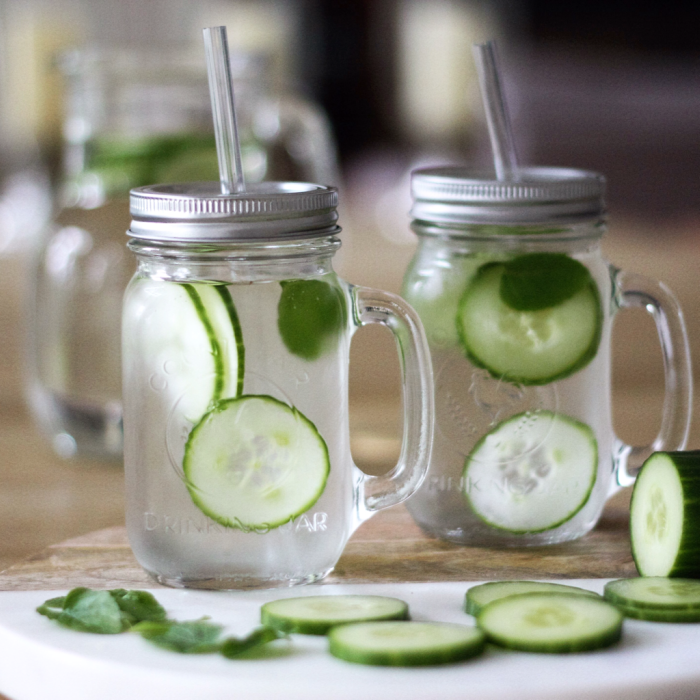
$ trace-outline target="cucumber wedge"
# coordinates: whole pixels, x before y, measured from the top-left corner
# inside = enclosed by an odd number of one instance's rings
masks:
[[[643,465],[634,486],[630,510],[630,533],[633,557],[640,575],[700,578],[700,451],[655,453]]]
[[[596,354],[602,331],[602,309],[598,289],[590,274],[583,265],[564,256],[578,271],[575,282],[563,289],[560,284],[536,293],[532,283],[542,271],[541,254],[537,260],[527,261],[533,256],[522,256],[508,263],[488,263],[479,269],[463,295],[457,317],[457,325],[465,353],[472,363],[487,370],[495,377],[526,385],[542,385],[570,376],[589,363]],[[524,274],[529,265],[536,268],[532,275]]]
[[[474,513],[482,520],[493,527],[519,534],[540,532],[555,528],[572,518],[587,502],[596,479],[598,460],[597,442],[591,427],[569,417],[543,410],[518,414],[499,424],[478,442],[466,460],[463,476],[466,498]]]
[[[511,581],[495,581],[471,587],[467,592],[465,599],[465,611],[469,614],[476,616],[488,604],[494,601],[508,596],[534,592],[567,593],[574,595],[583,595],[601,598],[598,594],[582,588],[560,584],[537,581],[525,581],[513,580]]]
[[[625,616],[644,620],[666,622],[700,622],[700,580],[648,576],[634,579],[622,579],[606,583],[603,596],[622,611]]]
[[[191,431],[185,447],[183,470],[188,489],[195,504],[209,517],[227,527],[263,533],[290,521],[313,506],[323,492],[330,470],[330,461],[327,445],[312,422],[297,410],[269,396],[263,395],[245,395],[218,402]]]
[[[373,622],[343,625],[333,628],[329,633],[329,650],[332,655],[346,661],[363,664],[389,666],[418,666],[444,664],[468,659],[481,653],[485,646],[484,634],[475,627],[445,623],[400,621],[396,622]]]
[[[264,604],[261,609],[261,623],[283,632],[316,635],[325,635],[331,628],[341,624],[370,621],[389,620],[404,620],[409,618],[408,605],[403,601],[389,597],[365,595],[323,595],[281,599]]]
[[[148,316],[141,325],[140,335],[141,343],[140,352],[151,365],[149,374],[157,387],[163,387],[186,421],[195,424],[216,401],[241,395],[244,367],[244,355],[241,329],[231,296],[224,286],[199,283],[175,283],[143,279],[138,282],[140,298],[148,305]]]
[[[616,608],[598,597],[560,593],[533,592],[501,598],[487,605],[477,617],[477,624],[485,633],[488,640],[500,646],[523,651],[546,653],[567,653],[588,651],[608,646],[619,640],[621,635],[623,616]]]

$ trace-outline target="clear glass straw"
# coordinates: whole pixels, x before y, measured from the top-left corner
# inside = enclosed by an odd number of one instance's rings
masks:
[[[245,182],[242,168],[240,146],[236,117],[226,29],[223,25],[203,29],[209,86],[216,142],[222,194],[240,193],[245,191]]]
[[[496,56],[495,42],[491,40],[485,43],[473,45],[473,50],[491,143],[496,174],[498,180],[517,179],[518,164],[513,135],[504,94]]]

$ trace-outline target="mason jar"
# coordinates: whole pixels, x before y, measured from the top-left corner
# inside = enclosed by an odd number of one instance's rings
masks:
[[[423,320],[430,347],[435,383],[436,429],[428,477],[408,506],[414,520],[429,534],[465,545],[508,546],[546,544],[578,538],[595,526],[607,498],[622,485],[630,484],[642,462],[655,450],[682,450],[689,430],[692,384],[687,336],[681,311],[671,292],[663,284],[617,269],[602,256],[601,241],[606,229],[603,177],[591,172],[561,168],[523,168],[515,181],[498,181],[489,175],[457,167],[419,169],[412,174],[413,227],[419,245],[404,279],[403,294]],[[661,431],[650,445],[632,447],[622,442],[613,432],[611,402],[611,329],[616,314],[626,306],[647,309],[656,323],[663,354],[666,385]]]
[[[126,290],[123,314],[124,449],[128,535],[136,558],[155,579],[167,585],[206,588],[245,588],[285,586],[321,580],[333,567],[352,531],[375,511],[407,499],[425,475],[432,436],[432,379],[426,341],[415,312],[397,295],[347,284],[334,273],[331,260],[339,247],[336,189],[303,183],[261,183],[240,194],[220,195],[218,182],[136,188],[131,195],[130,248],[138,260],[138,270]],[[404,442],[397,467],[385,476],[367,476],[354,466],[350,452],[348,412],[348,371],[351,336],[360,326],[380,322],[393,332],[402,361],[404,400]]]

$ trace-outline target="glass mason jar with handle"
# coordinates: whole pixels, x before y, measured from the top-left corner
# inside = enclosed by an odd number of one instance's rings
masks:
[[[602,257],[600,243],[605,230],[604,179],[595,173],[563,168],[522,168],[516,181],[503,181],[459,167],[417,169],[412,175],[413,225],[420,244],[404,279],[403,295],[421,316],[430,346],[435,381],[436,429],[428,476],[408,506],[414,520],[428,533],[457,543],[492,546],[536,545],[566,541],[582,536],[596,524],[608,497],[622,485],[630,484],[645,458],[653,451],[683,449],[690,425],[692,382],[688,343],[682,314],[671,292],[662,284],[615,268]],[[651,445],[629,447],[613,435],[611,411],[611,326],[617,311],[627,307],[644,307],[657,324],[664,360],[666,392],[660,433]]]
[[[206,588],[240,588],[286,586],[319,580],[333,568],[353,530],[375,511],[405,500],[417,489],[425,473],[433,433],[433,386],[427,344],[415,312],[397,295],[347,284],[334,273],[331,260],[339,246],[335,188],[299,183],[266,183],[250,186],[244,194],[220,195],[218,182],[136,188],[131,195],[131,247],[139,266],[126,291],[123,312],[124,451],[127,494],[127,529],[135,557],[156,580],[167,585]],[[402,363],[404,402],[404,440],[398,465],[386,476],[367,476],[351,463],[348,416],[348,372],[350,339],[359,326],[380,322],[394,333]]]

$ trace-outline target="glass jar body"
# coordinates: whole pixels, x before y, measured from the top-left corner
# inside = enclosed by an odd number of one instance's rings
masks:
[[[435,381],[436,427],[430,469],[424,484],[407,505],[417,523],[429,534],[460,543],[493,546],[554,543],[580,537],[596,524],[610,490],[617,447],[611,424],[610,320],[616,305],[611,269],[601,254],[602,221],[547,228],[482,226],[443,228],[418,223],[414,227],[419,235],[419,247],[404,280],[403,295],[421,316],[430,347]],[[499,276],[513,260],[559,264],[563,256],[584,267],[589,307],[598,306],[597,318],[592,326],[580,352],[574,350],[570,367],[545,366],[533,372],[507,369],[510,360],[515,367],[525,354],[534,357],[558,334],[567,335],[576,324],[560,327],[559,306],[516,312],[501,300]],[[574,437],[584,443],[588,464],[557,464],[558,442]],[[501,333],[510,338],[501,345]],[[502,353],[515,355],[503,361]]]
[[[350,458],[347,391],[348,350],[353,327],[349,288],[333,271],[329,259],[338,243],[331,241],[209,248],[168,247],[131,241],[140,265],[125,294],[123,320],[124,415],[128,534],[137,559],[157,580],[168,585],[213,588],[268,587],[306,583],[322,578],[333,566],[357,521],[355,492],[360,476]],[[209,486],[201,482],[200,457],[190,454],[189,436],[211,406],[200,394],[216,370],[209,354],[197,352],[196,336],[208,337],[201,327],[202,314],[214,319],[217,313],[206,294],[214,288],[228,300],[228,313],[235,314],[239,340],[233,344],[220,336],[220,352],[237,355],[237,377],[218,396],[219,402],[242,402],[253,396],[272,405],[284,404],[305,418],[305,432],[320,437],[327,447],[330,468],[325,485],[309,465],[307,478],[318,480],[315,503],[302,512],[280,510],[277,523],[229,518],[210,502]],[[270,426],[251,442],[269,464],[275,432],[273,409]],[[160,345],[155,328],[167,328],[170,312],[182,322],[172,342]],[[198,293],[204,304],[199,310],[186,307],[192,300],[182,290]],[[233,474],[231,488],[256,475]],[[215,335],[223,333],[212,319]],[[304,476],[303,465],[292,474]]]

